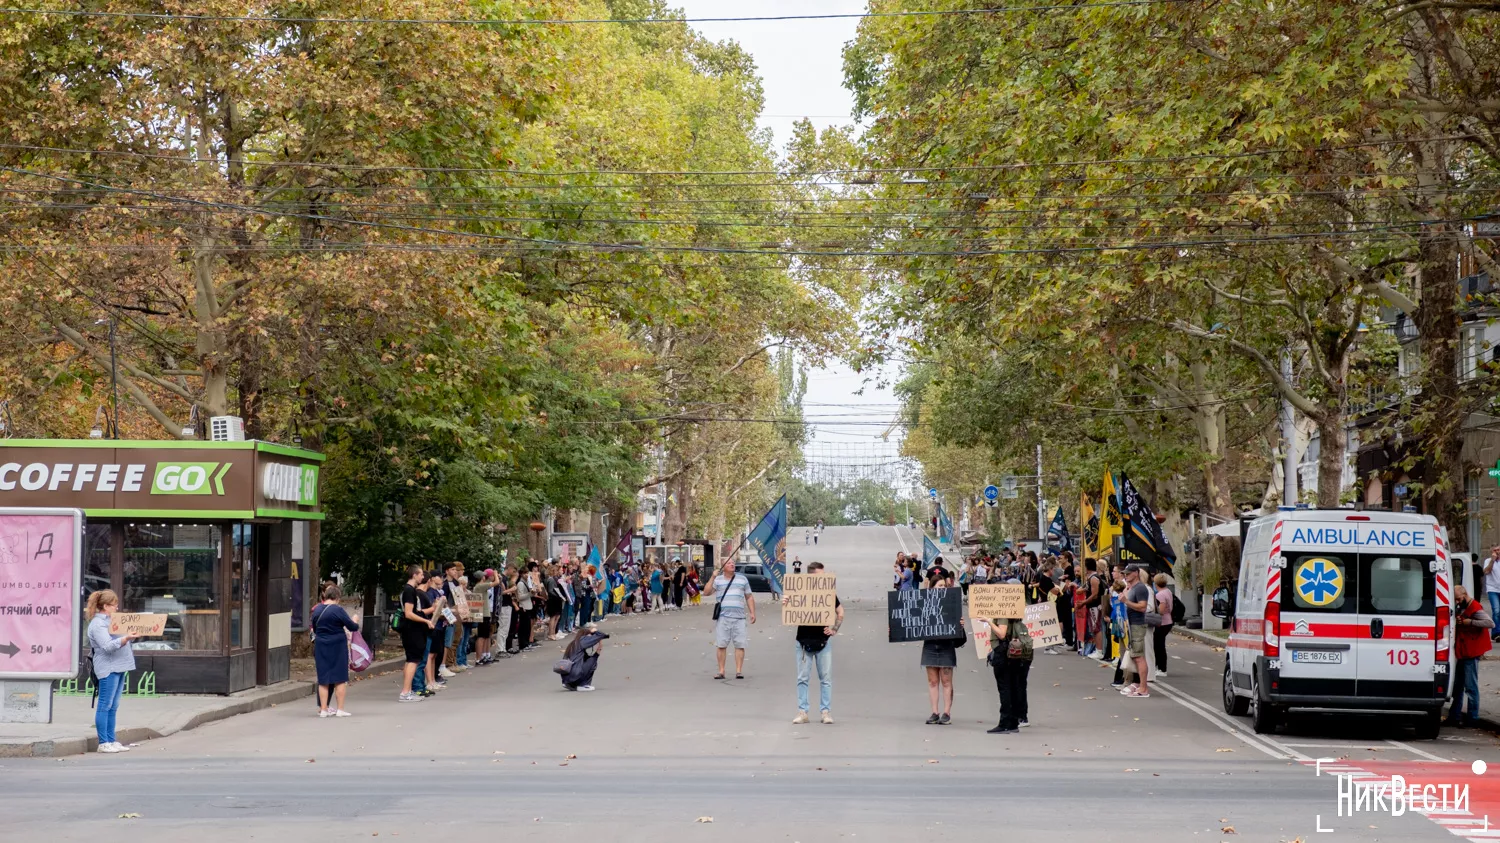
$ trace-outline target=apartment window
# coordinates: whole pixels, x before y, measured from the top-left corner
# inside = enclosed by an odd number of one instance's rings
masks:
[[[1486,340],[1485,325],[1481,323],[1461,328],[1458,365],[1460,380],[1468,380],[1474,378],[1479,372],[1482,365],[1491,358],[1491,344]]]

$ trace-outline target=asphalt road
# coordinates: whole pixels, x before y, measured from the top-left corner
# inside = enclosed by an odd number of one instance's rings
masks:
[[[363,838],[589,841],[764,841],[1049,840],[1085,833],[1116,841],[1448,840],[1443,823],[1477,839],[1500,837],[1474,830],[1491,811],[1500,825],[1500,793],[1489,803],[1488,777],[1471,773],[1473,759],[1500,762],[1500,747],[1487,735],[1467,731],[1417,743],[1403,723],[1390,718],[1307,717],[1274,738],[1259,738],[1217,706],[1222,652],[1174,639],[1169,680],[1148,700],[1125,699],[1109,688],[1110,670],[1076,656],[1039,653],[1031,675],[1031,727],[1015,737],[984,734],[995,721],[996,691],[971,646],[959,651],[953,726],[924,726],[929,707],[916,644],[887,644],[883,609],[894,552],[919,549],[920,536],[903,528],[829,528],[814,548],[794,529],[788,554],[822,561],[836,574],[849,619],[834,646],[834,725],[796,725],[793,640],[771,604],[761,602],[744,680],[715,681],[708,608],[614,620],[593,694],[566,693],[548,668],[557,655],[550,648],[458,676],[440,696],[419,704],[396,704],[394,677],[358,683],[350,697],[351,719],[319,720],[312,701],[246,715],[142,745],[130,754],[0,761],[0,840],[229,840],[324,841]],[[1435,815],[1372,813],[1338,817],[1338,772],[1472,784],[1470,811]],[[1322,776],[1313,767],[1317,758],[1331,759]]]

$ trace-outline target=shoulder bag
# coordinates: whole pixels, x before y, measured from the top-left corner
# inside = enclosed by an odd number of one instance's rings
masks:
[[[717,621],[720,619],[722,604],[724,599],[727,595],[728,590],[733,587],[738,578],[738,573],[733,577],[731,577],[723,592],[720,593],[719,598],[716,602],[712,614],[712,620]]]

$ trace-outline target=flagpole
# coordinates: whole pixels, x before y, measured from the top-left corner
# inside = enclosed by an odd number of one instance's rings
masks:
[[[1046,531],[1046,520],[1043,489],[1042,488],[1042,445],[1037,443],[1036,450],[1037,512],[1038,536],[1045,545]]]

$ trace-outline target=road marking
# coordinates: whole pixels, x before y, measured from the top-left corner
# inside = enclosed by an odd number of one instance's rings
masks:
[[[1168,697],[1192,712],[1207,720],[1222,731],[1277,760],[1289,760],[1294,759],[1306,761],[1311,759],[1290,748],[1280,748],[1275,741],[1259,736],[1252,737],[1244,732],[1237,723],[1229,721],[1199,701],[1174,687],[1158,680],[1150,685],[1153,689],[1164,691]]]
[[[892,528],[899,542],[903,553],[910,553],[902,536],[902,528],[898,526],[893,526]]]
[[[1188,664],[1197,665],[1198,663],[1193,660],[1185,660]],[[1184,657],[1174,655],[1173,658],[1182,659]]]
[[[1214,668],[1204,666],[1200,666],[1200,669],[1203,670],[1212,672]]]
[[[1390,745],[1430,760],[1442,763],[1452,763],[1452,759],[1444,758],[1399,741],[1387,739],[1385,742]]]

